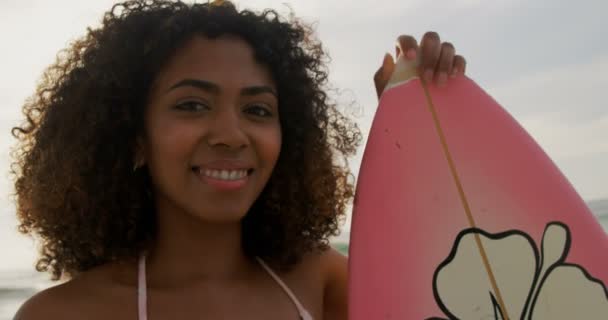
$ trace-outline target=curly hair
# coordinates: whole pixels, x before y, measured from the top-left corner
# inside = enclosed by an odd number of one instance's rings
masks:
[[[59,54],[56,62],[46,70],[35,92],[23,105],[25,121],[11,131],[18,141],[14,149],[12,167],[20,232],[36,236],[40,241],[40,256],[36,266],[37,271],[52,273],[53,278],[70,277],[102,264],[134,258],[151,244],[156,232],[155,209],[149,193],[151,181],[146,170],[133,171],[136,137],[141,132],[147,93],[157,73],[180,45],[197,34],[212,38],[225,34],[235,35],[245,40],[253,49],[256,61],[269,69],[278,87],[280,123],[283,137],[279,159],[268,183],[243,220],[243,249],[246,255],[263,257],[280,268],[287,269],[297,263],[306,252],[327,248],[329,236],[337,234],[346,209],[354,194],[353,178],[345,159],[354,153],[361,137],[358,127],[341,113],[327,95],[327,56],[310,27],[290,14],[286,19],[273,10],[258,12],[239,10],[229,1],[196,4],[159,0],[136,0],[116,4],[104,16],[100,27],[88,29],[86,35],[73,43]]]

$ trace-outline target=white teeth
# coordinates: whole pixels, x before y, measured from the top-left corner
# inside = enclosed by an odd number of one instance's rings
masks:
[[[237,171],[232,171],[231,173],[230,171],[229,178],[230,180],[234,180],[237,179],[240,173]]]
[[[229,172],[226,170],[222,170],[221,172],[220,179],[229,180],[230,176],[229,177]]]
[[[243,178],[248,175],[247,174],[247,170],[217,170],[205,169],[199,171],[205,176],[210,177],[215,179],[226,180],[238,180]]]

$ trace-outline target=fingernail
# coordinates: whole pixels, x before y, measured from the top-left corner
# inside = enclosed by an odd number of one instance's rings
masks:
[[[424,74],[424,80],[427,82],[431,82],[433,78],[433,70],[429,69],[427,69]]]
[[[438,85],[440,86],[444,86],[446,84],[447,80],[447,73],[443,72],[442,71],[439,75],[438,80]]]
[[[389,66],[389,65],[392,60],[392,56],[388,53],[386,53],[382,62],[381,70],[382,74],[382,77],[385,78],[390,77],[391,73],[391,69]]]
[[[412,48],[411,48],[407,51],[406,55],[407,59],[412,60],[416,59],[416,50]]]
[[[391,55],[389,53],[385,53],[385,54],[383,58],[382,66],[386,66],[390,60],[391,59]]]

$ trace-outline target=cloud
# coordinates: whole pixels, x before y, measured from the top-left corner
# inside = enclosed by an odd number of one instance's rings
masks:
[[[442,18],[464,10],[478,9],[491,10],[514,6],[520,0],[495,0],[491,1],[477,0],[436,0],[432,1],[416,0],[387,0],[383,1],[371,0],[348,1],[342,0],[318,0],[296,1],[274,0],[249,0],[245,1],[234,1],[242,8],[250,8],[258,10],[265,8],[272,8],[283,12],[286,4],[293,8],[297,15],[318,20],[324,24],[360,24],[372,19],[377,25],[388,19],[407,17],[411,19],[416,16],[420,19],[434,18]]]
[[[547,114],[529,117],[524,117],[521,122],[545,148],[550,153],[557,159],[567,158],[580,158],[600,154],[608,153],[608,115],[604,115],[598,118],[589,120],[584,122],[573,122],[566,114],[560,113]]]
[[[536,72],[527,74],[493,86],[489,91],[497,97],[509,100],[515,110],[527,113],[542,112],[558,110],[568,111],[574,114],[583,112],[591,107],[600,110],[604,113],[608,113],[605,107],[598,107],[602,100],[602,92],[608,85],[608,53],[594,58],[565,65],[559,65]],[[531,108],[530,103],[536,104]]]
[[[567,157],[582,157],[593,154],[608,153],[608,107],[605,102],[605,88],[608,88],[608,55],[590,61],[572,65],[558,67],[541,72],[524,76],[488,90],[490,94],[498,100],[537,140],[554,158],[559,159]]]
[[[583,198],[588,199],[608,198],[608,171],[606,167],[608,156],[608,106],[605,102],[605,91],[608,86],[608,54],[574,64],[557,66],[521,76],[498,85],[487,90],[502,106],[506,108],[537,142],[560,169]]]

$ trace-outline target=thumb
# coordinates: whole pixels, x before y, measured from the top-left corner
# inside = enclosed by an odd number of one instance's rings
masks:
[[[395,68],[395,63],[392,56],[388,53],[386,53],[383,60],[381,67],[378,69],[374,75],[374,82],[378,99],[380,97],[390,78]]]

